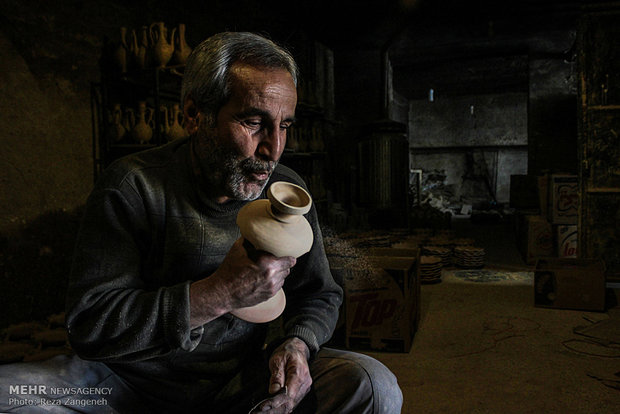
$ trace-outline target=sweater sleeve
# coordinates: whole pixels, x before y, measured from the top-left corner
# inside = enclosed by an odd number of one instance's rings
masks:
[[[314,239],[311,251],[299,258],[296,265],[287,279],[284,286],[287,297],[287,305],[284,315],[284,332],[286,337],[300,337],[308,346],[313,357],[320,347],[331,338],[338,319],[339,308],[342,302],[342,289],[333,279],[324,249],[321,231],[318,222],[316,211],[313,207],[307,216],[314,233]]]
[[[148,275],[143,274],[145,252],[149,247],[150,241],[148,216],[137,192],[124,191],[114,188],[101,188],[95,190],[89,197],[76,244],[67,298],[67,314],[66,319],[70,342],[77,354],[85,359],[113,362],[133,362],[165,354],[179,348],[190,351],[198,345],[204,328],[191,330],[189,322],[189,282],[168,286],[157,286],[149,282]]]

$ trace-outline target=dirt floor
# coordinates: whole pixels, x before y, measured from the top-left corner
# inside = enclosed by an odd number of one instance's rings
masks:
[[[421,322],[409,353],[370,353],[395,371],[404,394],[403,414],[418,413],[560,413],[591,414],[616,413],[620,404],[620,344],[594,340],[573,332],[574,328],[612,319],[620,326],[620,308],[616,306],[606,312],[592,312],[534,307],[533,288],[532,284],[458,283],[445,277],[442,283],[421,286]],[[454,227],[474,238],[488,250],[487,262],[495,267],[526,271],[531,269],[523,263],[516,249],[512,229],[508,222],[480,225],[463,222]]]
[[[408,354],[371,353],[385,364],[398,376],[405,400],[403,413],[586,413],[615,413],[620,405],[620,390],[605,385],[604,378],[618,386],[620,378],[614,374],[620,372],[620,348],[618,344],[607,347],[598,345],[572,332],[573,328],[612,317],[620,319],[620,311],[601,313],[537,308],[533,306],[533,288],[529,286],[494,286],[476,283],[445,283],[422,287],[422,319],[411,350]]]

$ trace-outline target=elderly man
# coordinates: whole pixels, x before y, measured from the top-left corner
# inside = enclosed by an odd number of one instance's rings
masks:
[[[67,301],[67,326],[71,343],[79,358],[53,360],[33,371],[40,375],[62,370],[64,382],[80,387],[110,387],[105,409],[91,407],[89,412],[159,412],[246,413],[250,411],[273,413],[399,413],[403,397],[393,374],[377,360],[356,353],[320,348],[332,335],[343,293],[331,276],[314,207],[306,216],[315,234],[312,250],[299,258],[277,257],[265,252],[248,253],[235,223],[238,210],[252,199],[263,198],[270,182],[286,181],[306,187],[298,175],[278,162],[286,144],[286,133],[295,117],[297,66],[289,53],[268,39],[249,33],[221,33],[208,39],[195,48],[186,65],[182,89],[185,121],[190,137],[119,160],[108,168],[89,198],[78,240]],[[282,287],[289,300],[282,318],[283,334],[266,344],[268,325],[248,322],[230,314],[236,309],[255,305],[273,296]],[[15,410],[4,401],[0,401],[0,411]],[[87,380],[77,382],[81,372],[88,372]]]

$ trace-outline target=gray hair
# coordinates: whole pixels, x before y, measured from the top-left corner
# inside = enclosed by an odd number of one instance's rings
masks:
[[[296,86],[298,75],[298,68],[293,57],[287,50],[268,39],[257,34],[246,32],[223,32],[212,36],[200,43],[192,52],[188,58],[183,77],[181,96],[181,104],[185,103],[187,97],[191,96],[197,107],[208,115],[215,116],[221,107],[226,103],[230,96],[229,72],[233,64],[238,62],[260,67],[285,69],[290,73]]]

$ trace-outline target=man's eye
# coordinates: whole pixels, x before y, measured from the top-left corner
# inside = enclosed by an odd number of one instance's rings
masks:
[[[292,123],[288,123],[284,124],[281,124],[280,127],[282,129],[287,130],[291,128],[292,127]]]
[[[261,121],[253,120],[246,120],[242,122],[249,127],[256,128],[261,126]]]

